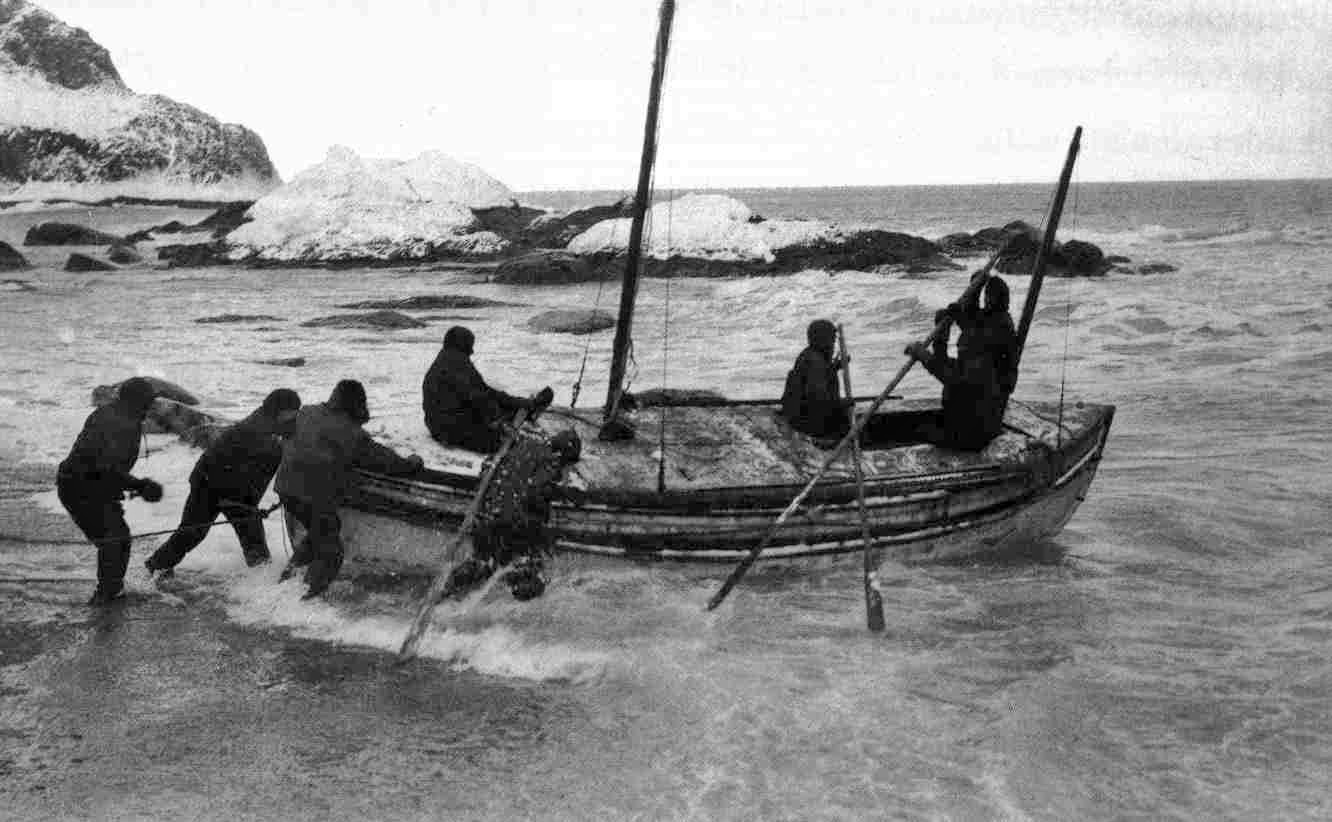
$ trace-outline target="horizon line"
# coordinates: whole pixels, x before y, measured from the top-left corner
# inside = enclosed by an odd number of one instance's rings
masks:
[[[988,187],[1038,185],[1053,185],[1054,180],[1019,180],[1000,182],[897,183],[809,184],[763,185],[683,185],[666,188],[655,186],[654,192],[689,190],[700,191],[846,189],[917,188]],[[1185,178],[1138,180],[1111,180],[1077,181],[1073,185],[1149,185],[1191,183],[1269,183],[1292,182],[1332,182],[1332,176],[1318,177],[1245,177],[1223,178]],[[634,187],[627,185],[622,187],[573,188],[569,187],[513,188],[515,192],[527,193],[550,192],[632,192]]]

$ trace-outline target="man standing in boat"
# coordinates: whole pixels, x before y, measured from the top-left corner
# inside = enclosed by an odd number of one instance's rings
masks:
[[[305,579],[308,589],[303,599],[315,598],[324,592],[336,578],[345,554],[340,537],[341,522],[336,511],[354,483],[354,469],[362,468],[388,474],[411,474],[422,470],[423,460],[414,454],[406,458],[372,439],[362,427],[370,418],[364,386],[357,380],[342,380],[336,385],[327,402],[303,407],[296,417],[294,433],[285,445],[274,484],[284,508],[307,531],[280,578],[288,579],[298,567],[306,566]]]
[[[520,409],[542,408],[553,400],[553,390],[547,386],[532,400],[516,397],[491,387],[486,383],[471,361],[474,345],[474,334],[466,327],[454,326],[446,332],[442,348],[425,376],[422,387],[424,419],[431,436],[440,443],[483,453],[493,453],[499,449],[504,437],[504,425],[512,420],[514,413]]]
[[[219,512],[224,514],[236,532],[247,565],[252,567],[270,561],[270,554],[258,505],[281,460],[283,436],[291,433],[301,403],[298,393],[282,387],[271,392],[259,408],[240,422],[226,429],[198,460],[189,477],[190,489],[177,531],[145,561],[148,571],[169,575],[177,564],[204,539]]]
[[[155,388],[145,378],[133,377],[120,384],[115,401],[96,409],[89,415],[68,456],[59,466],[57,476],[58,497],[75,523],[97,549],[97,584],[88,605],[105,605],[123,596],[123,583],[131,552],[131,537],[122,506],[123,496],[136,494],[149,502],[160,502],[164,489],[152,479],[134,477],[130,473],[138,458],[146,415],[155,397]]]
[[[810,323],[807,329],[808,346],[801,352],[787,376],[782,401],[781,415],[797,430],[811,436],[821,438],[837,438],[845,434],[849,426],[849,416],[842,398],[837,372],[843,365],[834,355],[837,331],[833,323],[825,319],[819,319]]]

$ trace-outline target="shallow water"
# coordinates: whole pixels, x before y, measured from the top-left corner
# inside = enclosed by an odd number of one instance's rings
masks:
[[[1046,282],[1017,397],[1085,399],[1119,406],[1108,449],[1090,496],[1055,544],[1009,563],[885,570],[887,633],[866,633],[857,564],[753,573],[716,614],[701,611],[721,572],[561,561],[548,596],[525,606],[497,596],[427,636],[424,659],[403,669],[389,663],[410,614],[412,592],[336,586],[329,603],[299,603],[297,584],[276,585],[276,569],[245,570],[232,535],[215,530],[163,592],[132,572],[133,600],[99,617],[83,608],[87,582],[1,583],[0,793],[13,818],[123,818],[834,819],[1297,819],[1327,815],[1326,773],[1332,762],[1332,518],[1332,414],[1325,399],[1332,388],[1332,183],[1085,185],[1063,227],[1138,262],[1169,261],[1177,273]],[[602,399],[611,333],[582,338],[532,334],[523,323],[546,308],[616,305],[615,286],[503,287],[440,271],[156,271],[146,266],[102,276],[59,272],[67,249],[23,249],[38,268],[15,275],[33,288],[0,291],[0,577],[91,577],[91,558],[57,508],[48,477],[82,423],[91,386],[149,372],[190,387],[213,409],[238,417],[279,384],[319,401],[342,376],[367,383],[376,433],[406,449],[419,438],[418,383],[450,318],[416,331],[378,332],[298,327],[355,300],[441,293],[475,294],[522,305],[464,312],[478,335],[477,364],[492,382],[518,393],[549,383],[565,403],[587,352],[581,407]],[[846,324],[858,393],[880,387],[900,366],[900,350],[965,283],[966,272],[914,280],[858,273],[809,272],[780,279],[645,282],[636,327],[637,386],[719,387],[731,396],[774,396],[812,315]],[[760,214],[824,217],[934,235],[1041,216],[1045,187],[743,192]],[[168,485],[162,504],[127,506],[137,533],[173,526],[196,451],[153,436],[140,471]],[[140,207],[62,216],[123,231],[190,215]],[[50,214],[0,211],[0,238],[17,245],[25,226]],[[193,319],[227,313],[276,315],[264,323],[199,325]],[[914,374],[903,386],[912,395],[937,392],[929,378]],[[305,356],[302,369],[257,365],[255,359]],[[270,523],[270,542],[281,557],[283,537]]]

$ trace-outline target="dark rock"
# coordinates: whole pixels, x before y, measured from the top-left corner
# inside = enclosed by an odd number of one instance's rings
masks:
[[[527,322],[528,329],[539,332],[566,333],[580,335],[592,333],[614,327],[616,323],[616,317],[609,312],[599,309],[575,310],[551,310],[532,317]]]
[[[753,213],[747,218],[746,222],[752,224],[759,224],[766,222],[767,218],[757,213]]]
[[[947,235],[938,240],[938,245],[943,253],[953,256],[972,256],[984,254],[996,248],[985,240],[965,232],[960,232]]]
[[[1105,257],[1104,262],[1110,265],[1116,265],[1130,263],[1132,259],[1121,255],[1110,255]]]
[[[177,220],[173,220],[148,230],[153,234],[170,233],[177,233],[188,230],[190,227]]]
[[[559,250],[538,250],[501,263],[490,278],[492,282],[508,284],[557,284],[594,281],[599,275],[590,258]]]
[[[389,330],[427,327],[426,323],[395,311],[383,310],[364,314],[345,314],[318,318],[301,323],[301,327],[356,328],[365,328]]]
[[[253,205],[253,201],[238,201],[225,204],[212,214],[192,226],[195,230],[211,230],[215,238],[224,236],[236,228],[252,220],[248,215],[249,208]]]
[[[339,305],[335,307],[347,309],[435,310],[448,309],[468,309],[511,306],[517,304],[464,295],[423,295],[393,300],[373,300]]]
[[[80,253],[72,253],[67,260],[63,270],[71,272],[104,272],[117,270],[115,266],[108,263]]]
[[[534,219],[547,213],[543,210],[522,206],[515,202],[511,205],[482,208],[473,208],[472,212],[480,225],[474,230],[486,230],[491,231],[512,242],[521,237]]]
[[[256,322],[265,321],[281,321],[282,318],[269,315],[253,315],[231,314],[224,314],[212,316],[197,318],[193,322],[202,324]]]
[[[1,290],[14,290],[26,292],[30,292],[39,290],[30,281],[18,279],[0,279],[0,286],[11,286],[14,288],[0,289]]]
[[[1141,275],[1149,275],[1174,272],[1178,270],[1175,266],[1164,263],[1148,263],[1139,266],[1135,269],[1135,273]]]
[[[167,261],[169,268],[227,265],[231,262],[224,256],[225,246],[221,241],[212,241],[207,243],[166,245],[158,248],[158,259]]]
[[[1002,273],[1029,275],[1032,271],[1039,248],[1039,241],[1028,234],[1019,233],[1008,235],[1001,247],[1002,251],[995,265],[995,269]]]
[[[111,245],[107,252],[109,259],[113,262],[119,264],[128,264],[142,262],[142,257],[131,243],[116,243]]]
[[[1104,274],[1108,269],[1103,251],[1097,246],[1088,242],[1077,240],[1070,240],[1062,244],[1060,250],[1064,265],[1070,275],[1093,275]]]
[[[819,240],[807,245],[792,246],[775,251],[775,267],[781,272],[794,272],[806,269],[849,270],[866,270],[885,264],[905,264],[929,259],[941,252],[938,245],[926,239],[905,234],[875,229],[855,231],[841,239]]]
[[[513,237],[498,231],[516,245],[518,251],[533,249],[563,249],[575,237],[597,223],[607,219],[626,218],[632,216],[632,204],[628,197],[612,205],[591,207],[577,210],[561,215],[542,214],[530,221],[517,236]]]
[[[199,404],[199,400],[192,394],[180,386],[169,381],[154,377],[145,377],[153,386],[155,391],[159,398],[165,398],[181,404],[193,406]],[[94,388],[92,394],[92,404],[96,406],[104,405],[114,400],[119,390],[121,383],[117,383],[113,385],[102,385]]]
[[[154,400],[145,421],[145,433],[173,433],[188,441],[198,437],[197,429],[211,427],[225,428],[226,422],[217,416],[171,399],[160,397]]]
[[[7,243],[0,240],[0,271],[11,271],[25,269],[31,267],[23,255]]]
[[[114,235],[75,224],[55,222],[44,222],[29,228],[25,235],[23,246],[93,245],[108,245],[123,239]]]
[[[292,357],[290,358],[282,358],[262,360],[256,360],[255,363],[265,365],[288,367],[301,367],[307,364],[307,360],[303,357]]]

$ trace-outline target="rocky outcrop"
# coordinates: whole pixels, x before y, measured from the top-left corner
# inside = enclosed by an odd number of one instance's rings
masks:
[[[546,311],[527,320],[527,326],[531,331],[551,333],[564,333],[578,335],[588,334],[614,327],[616,323],[616,316],[604,310],[596,309],[583,310],[572,309]]]
[[[597,279],[598,269],[593,258],[558,250],[537,250],[500,263],[490,278],[492,282],[508,284],[556,284],[585,282]]]
[[[247,191],[256,197],[279,182],[261,138],[242,126],[222,123],[198,109],[160,95],[137,95],[127,88],[105,50],[80,29],[70,27],[42,9],[21,0],[0,0],[0,99],[22,99],[25,105],[0,110],[0,185],[7,184],[19,196],[41,197],[85,192],[143,194],[165,199],[186,192],[206,198],[209,192]]]
[[[179,385],[157,377],[143,377],[153,385],[156,395],[160,398],[168,399],[181,404],[193,406],[200,404],[197,397]],[[111,403],[116,397],[122,383],[118,383],[111,385],[101,385],[94,388],[90,400],[95,407]]]
[[[257,364],[284,367],[302,367],[306,365],[307,361],[305,357],[292,357],[288,358],[282,358],[259,360],[252,361]]]
[[[361,314],[346,314],[317,318],[301,323],[301,327],[346,328],[356,328],[382,330],[392,330],[427,327],[426,323],[395,311],[385,310]]]
[[[222,242],[217,240],[205,243],[164,245],[158,248],[158,259],[167,262],[167,268],[216,266],[229,264],[229,260],[225,257],[226,247]]]
[[[80,253],[72,253],[65,263],[64,270],[68,272],[105,272],[118,270],[114,265]]]
[[[347,309],[427,310],[467,309],[514,306],[518,304],[465,295],[422,295],[392,300],[374,300],[336,305],[337,308]]]
[[[76,224],[56,222],[44,222],[29,228],[22,243],[26,246],[42,246],[75,245],[84,246],[105,245],[122,241],[121,237]]]
[[[29,263],[23,255],[7,243],[0,241],[0,271],[12,271],[25,269],[29,267]]]
[[[243,323],[256,322],[281,321],[282,318],[269,315],[224,314],[198,318],[194,319],[194,323],[205,324]]]

